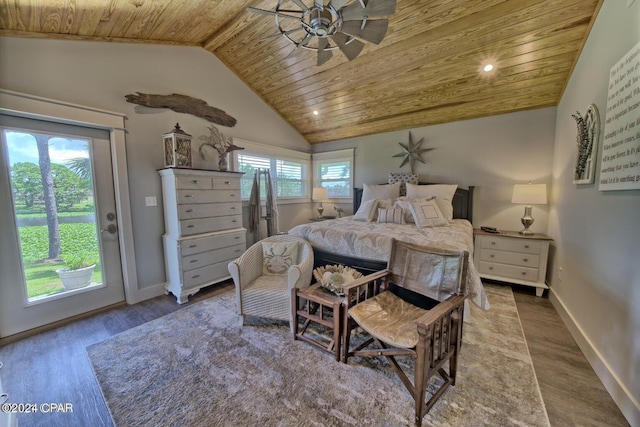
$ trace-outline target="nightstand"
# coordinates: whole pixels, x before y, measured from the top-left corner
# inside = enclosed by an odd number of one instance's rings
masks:
[[[524,236],[514,231],[502,231],[498,234],[489,233],[478,229],[474,229],[474,263],[481,278],[501,281],[528,286],[536,287],[536,295],[540,297],[548,287],[545,281],[547,267],[549,244],[553,239],[540,233]]]

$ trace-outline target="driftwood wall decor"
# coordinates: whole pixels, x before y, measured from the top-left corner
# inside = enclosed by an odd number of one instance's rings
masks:
[[[147,94],[138,92],[134,94],[125,95],[126,101],[132,103],[153,108],[169,108],[176,112],[189,114],[203,118],[213,123],[229,127],[233,127],[237,123],[236,119],[229,115],[224,111],[209,105],[203,100],[184,95],[178,94],[165,95]]]

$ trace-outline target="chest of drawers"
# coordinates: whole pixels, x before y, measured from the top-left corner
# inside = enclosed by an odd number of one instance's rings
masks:
[[[526,237],[516,232],[505,231],[498,234],[487,233],[476,228],[474,232],[474,263],[479,273],[480,277],[488,279],[536,287],[536,295],[541,296],[548,287],[545,282],[550,238],[543,234],[534,234]]]
[[[177,298],[178,303],[185,303],[188,298],[202,288],[230,278],[227,267],[229,261],[241,255],[246,250],[246,231],[242,226],[242,208],[240,194],[241,173],[167,168],[159,171],[162,181],[165,223],[165,233],[163,237],[167,281],[165,289]]]

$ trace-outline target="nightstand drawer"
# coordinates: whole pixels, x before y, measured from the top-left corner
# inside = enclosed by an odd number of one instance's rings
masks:
[[[212,178],[208,178],[193,176],[184,176],[176,178],[176,189],[198,189],[209,190],[213,188],[212,182]]]
[[[520,252],[522,253],[541,254],[542,243],[540,241],[524,239],[519,239],[499,237],[481,236],[481,247],[487,249],[494,249],[498,250]]]
[[[536,268],[521,267],[504,264],[494,263],[483,261],[481,261],[477,267],[480,274],[486,274],[490,275],[516,279],[530,281],[534,282],[538,281],[539,270]]]
[[[486,249],[481,252],[480,260],[494,263],[507,264],[534,268],[538,268],[540,259],[539,255],[515,252],[510,252],[488,249]]]

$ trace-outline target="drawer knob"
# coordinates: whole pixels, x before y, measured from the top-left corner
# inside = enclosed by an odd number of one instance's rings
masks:
[[[227,185],[231,184],[230,183],[230,181],[225,181],[224,183]]]
[[[230,194],[230,197],[235,197],[235,194]]]
[[[491,259],[492,258],[495,258],[495,254],[490,254]]]
[[[491,267],[489,267],[489,270],[493,270],[494,269],[491,265]]]
[[[195,211],[192,209],[187,209],[186,212],[188,213],[192,213]]]
[[[491,241],[491,245],[495,245],[497,243],[495,241]]]
[[[190,194],[186,194],[185,197],[186,198],[191,198],[194,196]]]
[[[240,249],[236,249],[235,251],[236,253],[241,252],[242,252]]]
[[[528,262],[528,258],[524,258],[523,261],[524,262]]]
[[[195,263],[199,261],[196,259],[192,259],[194,260],[190,260],[190,263]]]
[[[187,228],[192,228],[196,226],[193,225],[188,225]]]
[[[530,246],[528,245],[524,245],[525,250],[526,249],[529,249]]]
[[[233,221],[232,219],[232,223],[236,223],[238,221],[234,219]]]
[[[192,245],[190,245],[189,248],[195,248],[198,246],[194,244]]]
[[[236,210],[236,207],[234,206],[229,209],[233,210]]]
[[[194,179],[193,181],[192,179],[192,183],[197,184],[199,183],[199,181]]]
[[[526,276],[527,272],[526,274],[526,271],[522,271],[521,274],[524,276]]]
[[[240,236],[236,236],[235,238],[236,240],[240,239]]]
[[[192,275],[192,279],[195,279],[201,276],[198,274],[193,276]]]

